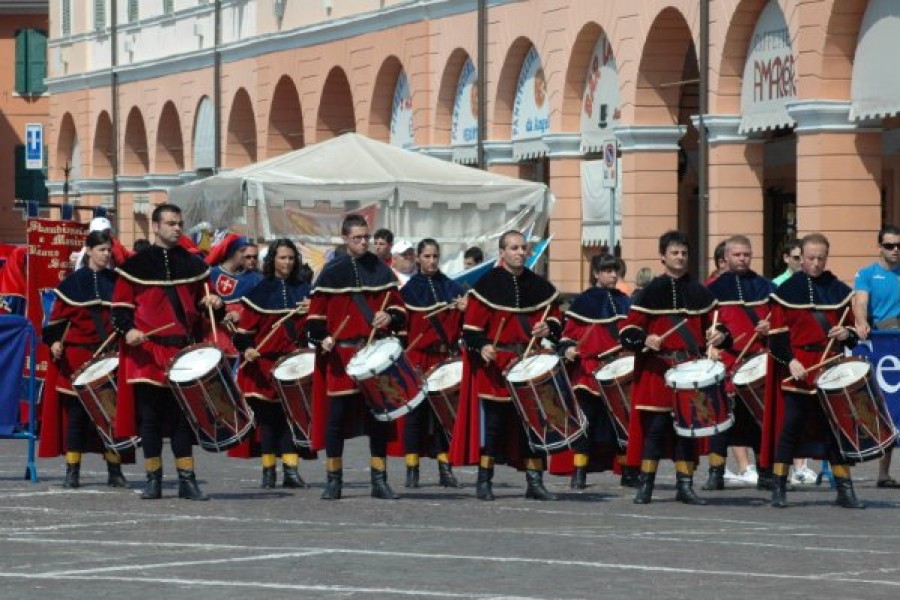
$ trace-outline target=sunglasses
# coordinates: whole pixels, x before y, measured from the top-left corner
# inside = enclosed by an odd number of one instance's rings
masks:
[[[896,250],[900,247],[900,243],[882,243],[881,246],[884,249],[890,251]]]
[[[801,259],[801,255],[789,255],[790,260],[796,261],[800,261]]]
[[[259,256],[257,255],[244,255],[244,259],[253,260],[258,260]]]

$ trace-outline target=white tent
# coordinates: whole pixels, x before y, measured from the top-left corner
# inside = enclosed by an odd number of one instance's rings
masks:
[[[169,190],[170,201],[182,207],[188,227],[207,220],[214,228],[238,227],[265,241],[285,236],[307,244],[329,245],[340,242],[338,225],[345,214],[358,211],[372,218],[374,227],[388,227],[397,237],[414,242],[429,236],[443,242],[445,258],[456,258],[468,246],[479,245],[488,250],[495,249],[497,237],[506,229],[520,229],[542,237],[553,198],[545,185],[502,176],[436,159],[350,133],[237,170],[224,173]]]

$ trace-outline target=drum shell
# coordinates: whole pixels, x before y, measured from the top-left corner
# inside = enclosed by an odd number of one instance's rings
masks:
[[[674,425],[676,433],[680,436],[689,438],[702,437],[709,437],[727,430],[734,424],[734,418],[729,409],[728,399],[725,391],[724,368],[716,369],[721,374],[707,372],[704,368],[696,368],[702,361],[688,361],[670,369],[666,374],[667,384],[674,393]],[[686,385],[674,386],[671,382],[673,371],[681,370],[689,375],[682,380],[689,380],[691,372],[697,373],[697,382],[691,388]]]
[[[603,370],[612,360],[603,364],[594,372],[593,376],[600,390],[604,404],[610,416],[618,440],[621,445],[626,445],[628,440],[628,431],[630,420],[632,391],[634,380],[634,369],[608,378],[602,375]],[[624,353],[615,356],[613,360],[617,360],[627,357],[630,353]]]
[[[314,350],[304,349],[289,354],[283,357],[276,362],[272,371],[271,379],[285,413],[294,443],[298,447],[307,449],[311,448],[311,435],[313,395],[313,372],[295,379],[281,379],[275,376],[275,373],[282,364],[302,354],[315,354]]]
[[[448,440],[451,438],[456,419],[461,391],[461,375],[459,380],[453,385],[438,389],[433,389],[428,385],[427,397],[436,418]],[[430,369],[425,377],[426,383],[436,371],[453,363],[462,363],[460,358],[452,358],[441,362]]]
[[[405,352],[401,350],[397,356],[376,370],[354,379],[369,409],[376,420],[386,422],[398,419],[417,407],[426,397],[427,385],[420,372],[412,364]],[[367,347],[358,352],[364,351]]]
[[[103,361],[117,358],[117,354],[109,353],[90,360],[74,373],[71,379],[75,393],[94,424],[105,447],[112,452],[121,453],[133,450],[141,446],[141,441],[139,437],[135,436],[124,438],[114,436],[114,427],[118,392],[117,383],[118,367],[87,382],[74,384],[80,377],[94,365]]]
[[[761,375],[753,379],[749,379],[744,383],[738,383],[734,381],[734,376],[732,376],[732,384],[735,396],[742,402],[753,419],[760,428],[762,427],[765,404],[765,388],[766,376],[765,369]],[[736,364],[733,371],[736,376],[745,366],[758,357],[765,357],[765,353],[761,352],[750,356],[743,359],[740,364]]]

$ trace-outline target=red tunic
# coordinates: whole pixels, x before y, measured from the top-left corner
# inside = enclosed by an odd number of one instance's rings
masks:
[[[252,362],[243,363],[238,373],[238,386],[246,397],[275,402],[279,401],[278,395],[272,380],[272,372],[277,361],[284,356],[306,346],[305,336],[306,326],[306,313],[298,313],[288,319],[299,337],[295,339],[289,334],[289,328],[284,325],[279,326],[263,346],[259,347],[260,342],[272,331],[275,323],[291,312],[291,308],[279,310],[267,310],[257,306],[245,298],[244,307],[239,325],[239,333],[253,334],[254,346],[262,355]]]
[[[606,319],[591,319],[568,312],[566,316],[565,326],[563,332],[562,342],[568,341],[577,343],[577,357],[568,367],[568,373],[574,389],[580,389],[598,397],[602,394],[594,374],[604,361],[601,357],[621,349],[618,338],[611,330],[612,327],[616,332],[626,317],[623,313]]]

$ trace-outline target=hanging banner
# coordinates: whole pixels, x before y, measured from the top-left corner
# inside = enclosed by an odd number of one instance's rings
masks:
[[[401,71],[398,77],[393,99],[390,134],[390,144],[396,146],[408,149],[414,145],[414,133],[412,96],[407,77],[405,71]]]
[[[609,40],[605,34],[601,34],[593,52],[585,79],[581,115],[581,130],[582,138],[581,151],[586,152],[600,152],[604,141],[611,137],[611,131],[618,124],[620,117],[619,80],[616,63]]]
[[[545,155],[548,150],[541,138],[550,131],[549,118],[549,102],[547,96],[547,83],[540,57],[533,46],[525,58],[518,80],[513,108],[512,125],[513,156],[518,159],[528,159]]]
[[[892,331],[872,331],[868,340],[859,343],[852,351],[853,355],[865,358],[873,367],[874,382],[883,395],[888,409],[895,424],[900,422],[900,332]]]
[[[453,149],[453,161],[458,162],[475,162],[477,158],[478,124],[478,97],[477,72],[471,60],[467,59],[461,72],[456,91],[453,110],[451,128],[451,145]]]
[[[866,7],[866,11],[859,29],[860,33],[853,62],[851,89],[851,110],[850,117],[857,120],[862,119],[885,118],[900,114],[900,80],[897,76],[894,62],[888,57],[897,56],[900,51],[900,4],[894,0],[870,0]]]

